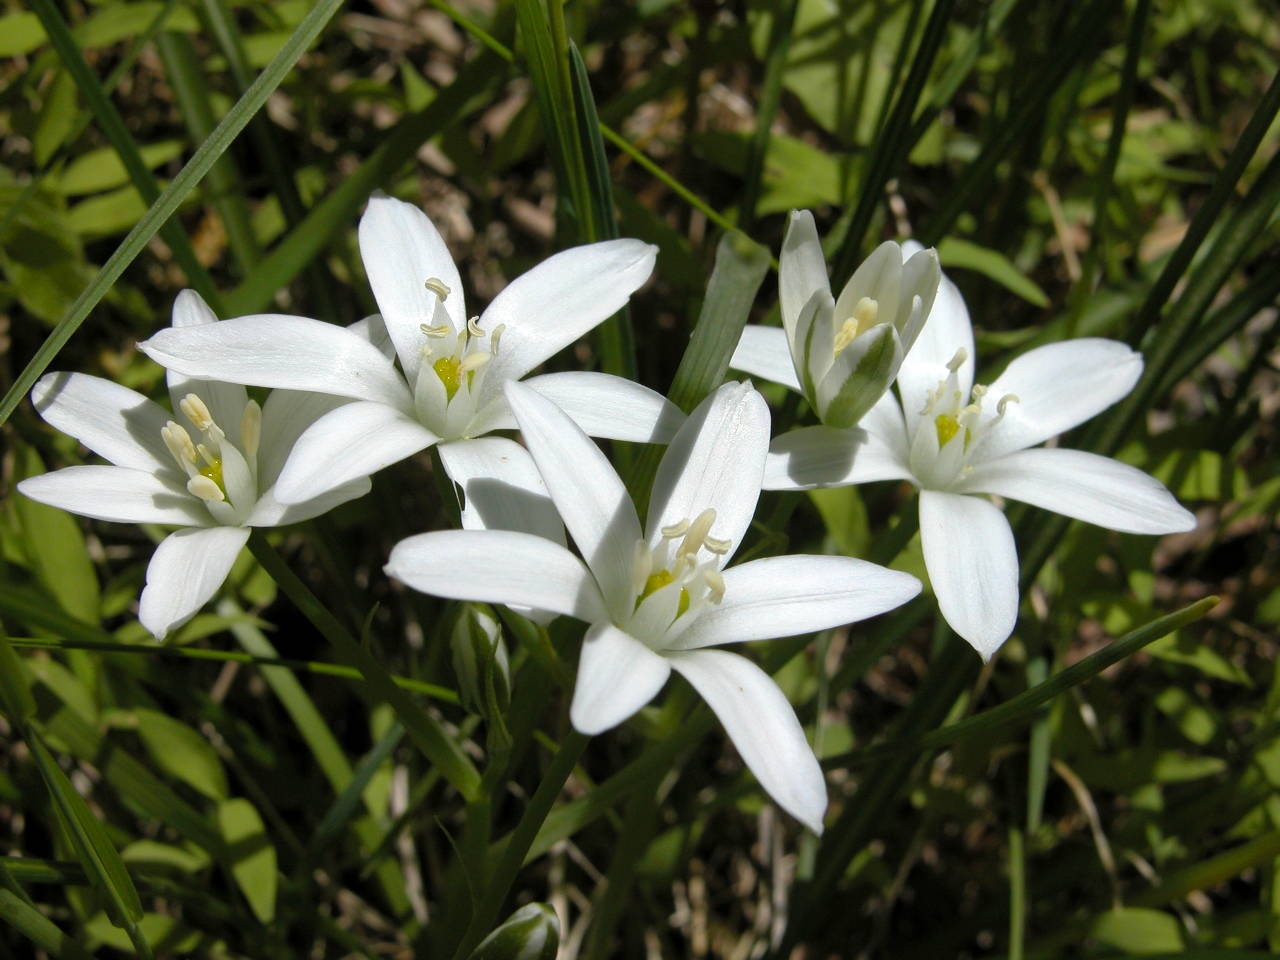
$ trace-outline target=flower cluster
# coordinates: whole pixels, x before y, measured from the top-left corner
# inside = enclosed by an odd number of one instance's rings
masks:
[[[460,530],[422,532],[393,547],[386,573],[421,592],[454,599],[506,604],[539,618],[563,615],[587,622],[569,714],[576,729],[594,735],[620,724],[655,697],[674,669],[708,701],[750,769],[779,805],[818,833],[827,801],[823,774],[786,696],[765,672],[725,644],[802,635],[872,617],[907,602],[922,590],[916,578],[847,556],[772,556],[730,564],[748,532],[762,489],[793,490],[884,480],[908,480],[920,489],[920,531],[926,566],[943,617],[986,658],[1014,631],[1018,611],[1017,560],[1011,530],[989,495],[1020,500],[1123,531],[1156,533],[1187,529],[1194,520],[1156,480],[1133,468],[1090,453],[1036,446],[1105,409],[1133,389],[1142,358],[1120,342],[1083,338],[1041,347],[1016,358],[990,386],[974,385],[974,339],[964,302],[930,250],[889,242],[878,248],[833,298],[812,215],[793,213],[780,259],[781,328],[747,327],[731,365],[800,391],[820,422],[773,438],[766,400],[747,382],[723,383],[687,417],[662,396],[626,379],[590,372],[528,374],[619,309],[653,272],[655,248],[635,240],[614,240],[564,250],[512,282],[479,315],[468,315],[458,269],[428,218],[412,205],[376,195],[359,225],[360,250],[380,313],[345,328],[313,319],[273,314],[217,320],[194,292],[179,295],[170,326],[139,346],[167,369],[173,413],[121,385],[81,374],[49,374],[31,395],[39,414],[113,465],[71,467],[22,481],[25,496],[94,518],[179,527],[156,549],[140,604],[139,620],[159,639],[183,623],[217,592],[253,527],[296,523],[369,491],[371,473],[432,446],[464,497]],[[591,437],[666,444],[643,523],[621,479]],[[261,407],[245,385],[271,390]],[[519,430],[524,445],[497,432]]]

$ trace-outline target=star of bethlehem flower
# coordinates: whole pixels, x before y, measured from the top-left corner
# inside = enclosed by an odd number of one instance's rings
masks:
[[[301,436],[279,479],[278,496],[285,502],[299,502],[437,444],[446,471],[465,491],[464,527],[510,527],[550,536],[560,524],[525,450],[512,440],[484,435],[516,426],[501,388],[520,378],[619,310],[652,273],[657,248],[635,240],[619,239],[577,247],[556,254],[507,285],[478,317],[467,314],[459,273],[440,235],[422,211],[407,203],[378,194],[371,199],[358,229],[361,253],[381,318],[398,362],[367,338],[323,321],[283,315],[245,316],[205,328],[162,331],[139,346],[158,363],[188,376],[323,393],[353,399],[321,419]],[[666,442],[682,418],[678,409],[657,393],[625,379],[595,372],[564,372],[529,378],[530,385],[563,406],[590,434],[613,439]]]
[[[779,300],[783,328],[747,325],[731,359],[731,367],[784,384],[803,394],[823,424],[836,428],[852,427],[889,388],[903,360],[917,338],[933,304],[941,275],[936,251],[917,247],[910,253],[892,240],[882,244],[859,266],[836,300],[832,295],[813,215],[808,211],[793,211],[779,260]]]
[[[673,669],[684,676],[712,707],[750,769],[778,804],[815,832],[820,832],[827,798],[822,773],[789,702],[768,675],[746,658],[718,649],[723,644],[798,635],[873,616],[904,603],[921,590],[916,578],[849,557],[789,556],[758,559],[725,569],[749,527],[758,500],[769,436],[769,414],[763,398],[747,384],[727,383],[705,400],[679,429],[661,461],[651,495],[647,527],[643,529],[626,489],[601,451],[561,409],[527,386],[510,383],[506,394],[534,461],[582,559],[554,541],[523,533],[497,530],[433,532],[410,537],[394,547],[385,571],[424,593],[464,600],[535,605],[588,622],[571,707],[571,721],[581,733],[598,734],[624,721],[656,695]]]
[[[1161,534],[1191,529],[1196,521],[1154,477],[1119,461],[1083,451],[1037,446],[1101,412],[1131,392],[1143,369],[1142,356],[1118,341],[1084,337],[1037,347],[1018,357],[989,386],[974,385],[974,344],[969,314],[957,287],[945,276],[924,331],[898,371],[900,403],[887,393],[854,429],[802,428],[775,439],[767,462],[764,488],[799,490],[885,480],[909,480],[920,490],[919,523],[925,562],[942,615],[987,660],[1013,632],[1019,604],[1017,555],[1011,529],[1002,512],[985,495],[1014,499],[1124,533]]]
[[[216,593],[254,527],[280,526],[313,517],[369,491],[368,478],[357,478],[304,501],[287,505],[277,498],[275,484],[294,442],[307,426],[345,401],[313,394],[274,390],[263,407],[248,397],[243,386],[212,381],[194,381],[170,372],[167,379],[174,413],[132,390],[96,376],[55,372],[42,377],[31,393],[33,404],[45,420],[112,464],[73,466],[26,479],[17,488],[33,500],[96,519],[119,522],[159,524],[180,527],[160,543],[148,567],[138,618],[150,633],[161,639],[188,619]],[[194,290],[180,293],[173,308],[173,327],[189,330],[218,326],[217,318]]]

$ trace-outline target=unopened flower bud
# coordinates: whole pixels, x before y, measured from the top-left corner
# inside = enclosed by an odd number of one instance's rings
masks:
[[[560,937],[560,925],[555,911],[545,903],[534,902],[521,907],[483,940],[471,954],[469,960],[554,960],[558,952]]]

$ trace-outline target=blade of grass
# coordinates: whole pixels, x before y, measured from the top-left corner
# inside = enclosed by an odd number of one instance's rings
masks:
[[[270,576],[320,633],[361,673],[374,697],[389,704],[408,731],[413,743],[456,789],[468,800],[474,798],[481,786],[481,778],[474,765],[439,722],[396,685],[379,662],[328,610],[284,562],[261,534],[255,530],[249,541],[250,551]]]
[[[54,957],[63,957],[69,960],[89,960],[92,956],[30,904],[22,900],[9,890],[0,890],[0,917],[39,948]]]
[[[791,0],[786,9],[775,12],[757,111],[755,129],[750,143],[741,201],[739,205],[739,221],[744,232],[750,231],[756,217],[756,209],[763,179],[765,160],[771,138],[772,126],[780,102],[783,78],[800,0]]]
[[[65,21],[52,0],[31,0],[31,4],[65,67],[71,75],[94,116],[101,131],[118,155],[127,172],[134,187],[147,205],[154,205],[161,194],[159,186],[138,150],[122,119],[85,60]],[[180,223],[166,221],[161,228],[161,235],[171,248],[189,283],[217,310],[219,301],[213,281],[197,257],[189,239]]]
[[[0,424],[6,422],[22,399],[111,286],[202,179],[213,164],[280,83],[341,5],[343,0],[318,0],[250,88],[231,109],[148,211],[124,239],[92,282],[80,295],[0,401]]]
[[[186,35],[167,31],[157,37],[157,45],[177,106],[192,140],[198,144],[208,138],[217,124],[208,98],[209,84],[204,76],[193,45]],[[229,150],[211,167],[207,178],[208,196],[225,229],[228,245],[242,275],[247,275],[261,258],[251,221],[251,211],[245,194],[243,181]]]

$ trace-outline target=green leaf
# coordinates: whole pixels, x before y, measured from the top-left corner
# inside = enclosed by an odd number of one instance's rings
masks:
[[[953,236],[947,236],[937,246],[939,258],[945,268],[973,269],[1039,308],[1046,308],[1051,304],[1048,295],[1001,253]]]
[[[194,845],[181,847],[148,839],[140,839],[131,843],[121,851],[122,859],[128,864],[150,871],[170,870],[184,875],[197,873],[210,867],[211,860],[207,854]]]
[[[155,913],[146,913],[137,925],[139,934],[152,949],[167,956],[190,956],[201,941],[201,934],[170,915]],[[111,926],[104,915],[100,914],[86,922],[85,928],[88,935],[97,942],[120,951],[132,951],[132,945],[127,937]]]
[[[864,556],[870,542],[870,528],[865,505],[860,492],[855,485],[808,491],[808,496],[815,505],[823,519],[828,534],[832,539],[840,553],[853,557]]]
[[[121,186],[129,182],[129,176],[119,156],[113,149],[104,147],[86,152],[67,165],[55,185],[58,192],[67,196],[95,193]],[[148,169],[154,169],[180,156],[183,149],[182,142],[174,140],[140,146],[138,150],[139,156]]]
[[[133,935],[136,922],[142,918],[142,909],[136,890],[119,854],[110,840],[103,825],[92,812],[44,745],[40,737],[33,732],[28,741],[38,769],[48,789],[57,815],[90,881],[105,896],[112,922]]]
[[[43,104],[33,137],[33,144],[36,168],[43,170],[51,157],[70,135],[77,125],[77,93],[74,79],[65,71],[59,71],[50,87]]]
[[[0,631],[0,706],[9,720],[19,726],[23,725],[34,715],[36,708],[26,669],[21,659],[17,656],[5,635]]]
[[[1136,908],[1118,908],[1102,915],[1092,924],[1088,934],[1111,946],[1138,955],[1153,954],[1181,950],[1184,945],[1180,924],[1176,917],[1156,910]]]
[[[32,12],[19,12],[0,16],[0,57],[13,57],[28,53],[45,43],[46,35],[38,17]]]
[[[147,32],[157,17],[165,11],[166,4],[157,0],[138,2],[117,2],[104,6],[73,29],[72,33],[80,48],[93,48],[110,45]],[[181,3],[171,4],[163,25],[165,29],[172,31],[194,32],[201,29],[193,10]]]
[[[14,499],[14,506],[23,531],[26,552],[36,578],[68,614],[84,622],[97,623],[99,618],[100,596],[97,574],[89,557],[84,538],[76,519],[65,511],[39,503],[19,494]],[[43,473],[44,465],[33,449],[24,445],[18,448],[18,474],[23,478]]]
[[[211,744],[195,730],[185,724],[166,715],[149,709],[134,709],[129,715],[136,720],[138,733],[156,765],[172,776],[183,781],[213,800],[227,799],[228,794],[226,775],[221,761]]]
[[[40,949],[55,957],[67,958],[71,960],[90,960],[90,955],[72,939],[63,933],[33,906],[6,889],[0,889],[0,917]],[[0,30],[3,30],[3,20],[13,18],[0,18]]]
[[[218,804],[216,818],[230,858],[232,874],[256,917],[265,925],[274,919],[277,887],[277,866],[275,849],[268,840],[263,823],[257,811],[249,801],[243,798],[234,798]]]

